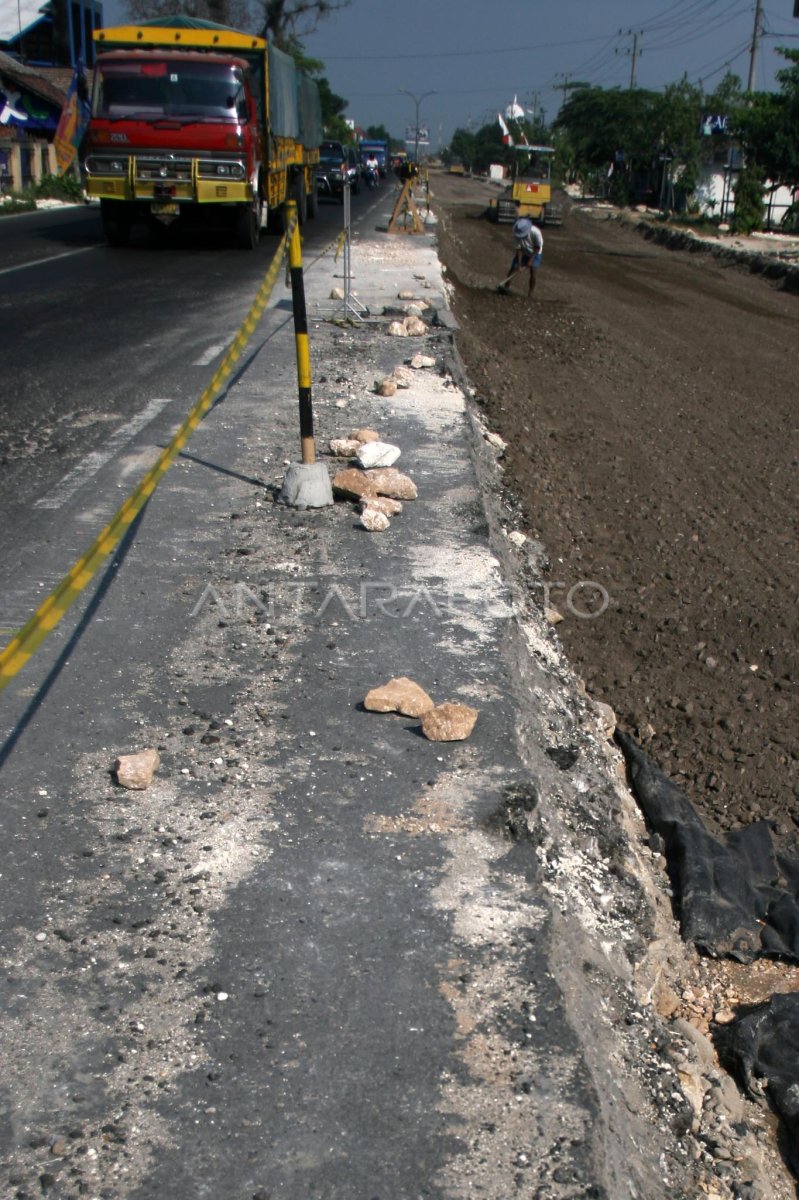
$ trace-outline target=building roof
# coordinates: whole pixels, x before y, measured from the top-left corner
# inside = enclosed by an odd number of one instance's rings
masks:
[[[36,69],[21,63],[16,59],[0,50],[0,75],[10,80],[17,86],[25,89],[59,107],[63,105],[67,89],[72,77],[72,71],[58,72],[68,76],[63,88],[46,75],[45,69]]]
[[[48,0],[0,0],[0,43],[6,43],[16,38],[41,20],[49,8]]]

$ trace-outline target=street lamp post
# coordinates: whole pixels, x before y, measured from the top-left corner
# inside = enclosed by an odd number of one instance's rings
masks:
[[[421,102],[426,98],[437,93],[434,90],[426,92],[418,96],[411,92],[404,89],[400,89],[401,93],[409,96],[415,102],[415,144],[414,161],[418,166],[419,128],[419,117]]]

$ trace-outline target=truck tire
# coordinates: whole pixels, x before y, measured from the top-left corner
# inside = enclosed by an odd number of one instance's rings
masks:
[[[285,206],[281,204],[280,206],[270,207],[268,211],[266,227],[268,233],[272,235],[282,236],[285,231]]]
[[[308,217],[308,199],[306,189],[304,176],[302,172],[298,172],[295,178],[294,185],[294,198],[297,206],[298,220],[300,226],[304,225]]]
[[[307,203],[308,217],[312,219],[316,217],[318,212],[319,197],[318,196],[316,175],[314,171],[312,175],[312,184],[311,189],[307,194]]]
[[[241,248],[252,250],[257,248],[259,241],[262,221],[263,201],[260,195],[260,182],[255,200],[240,207],[236,217],[235,235],[237,243]]]
[[[109,245],[115,247],[126,246],[129,242],[132,223],[132,219],[129,207],[125,202],[103,200],[101,202],[101,218],[105,237]]]

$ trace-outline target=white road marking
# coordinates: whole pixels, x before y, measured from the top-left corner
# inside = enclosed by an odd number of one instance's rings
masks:
[[[233,337],[227,341],[216,343],[208,347],[198,359],[191,364],[196,367],[203,367],[207,366],[220,354],[226,349]]]
[[[23,263],[16,266],[0,269],[0,276],[10,273],[27,269],[45,264],[69,257],[95,250],[98,246],[89,246],[71,251],[65,252],[29,262]]]
[[[34,503],[34,508],[47,509],[58,509],[69,499],[172,401],[172,398],[152,399],[143,410],[113,434],[107,441],[104,448],[91,453],[71,471],[48,493]]]

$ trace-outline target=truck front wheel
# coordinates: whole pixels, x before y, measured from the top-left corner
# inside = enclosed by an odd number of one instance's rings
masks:
[[[121,247],[128,244],[130,237],[132,219],[129,207],[126,202],[103,200],[101,202],[101,218],[105,237],[109,245],[116,247]]]
[[[259,241],[261,225],[261,215],[262,201],[260,197],[241,207],[237,213],[235,234],[237,243],[241,248],[253,250],[257,248]]]

